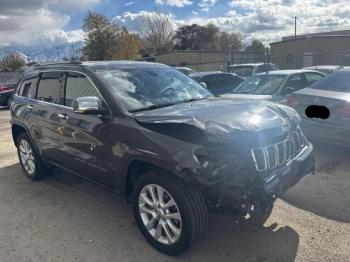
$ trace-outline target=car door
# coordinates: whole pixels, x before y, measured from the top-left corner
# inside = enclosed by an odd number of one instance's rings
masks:
[[[47,72],[41,72],[39,82],[37,87],[36,102],[31,105],[32,114],[36,120],[35,127],[35,135],[37,143],[42,151],[43,155],[51,161],[60,162],[60,155],[61,141],[59,140],[58,133],[61,127],[60,119],[57,113],[63,107],[63,91],[62,87],[63,77],[63,72],[57,71],[49,71]]]
[[[64,95],[64,107],[59,110],[61,128],[58,131],[59,138],[62,142],[61,155],[62,164],[71,171],[102,184],[113,187],[116,179],[113,177],[114,171],[111,161],[111,141],[107,133],[109,118],[97,115],[83,114],[74,112],[73,107],[74,100],[78,98],[90,96],[98,97],[101,102],[105,106],[103,99],[93,82],[85,74],[74,72],[68,72],[65,74]]]

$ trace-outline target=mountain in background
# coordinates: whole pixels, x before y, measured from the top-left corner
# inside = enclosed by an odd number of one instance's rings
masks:
[[[16,46],[6,47],[0,48],[0,58],[4,57],[11,53],[15,52],[19,52],[29,57],[31,62],[40,62],[57,61],[59,57],[60,60],[66,59],[71,60],[74,54],[75,59],[79,60],[82,55],[82,50],[84,46],[83,42],[77,42],[75,43],[70,43],[64,44],[57,46],[35,46],[31,47],[21,46]]]

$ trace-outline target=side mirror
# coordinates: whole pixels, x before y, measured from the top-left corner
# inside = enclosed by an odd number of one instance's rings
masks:
[[[206,83],[204,82],[199,82],[200,85],[205,88],[208,88]]]
[[[293,87],[286,87],[285,90],[285,94],[290,94],[296,91],[297,90]]]
[[[100,99],[97,97],[89,96],[91,97],[81,97],[74,100],[73,104],[73,108],[74,112],[81,114],[90,114],[95,115],[102,114],[104,111],[105,110],[101,110],[100,103]]]

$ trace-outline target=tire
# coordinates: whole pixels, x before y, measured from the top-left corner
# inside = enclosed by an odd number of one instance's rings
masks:
[[[31,179],[34,180],[39,180],[47,176],[49,172],[49,168],[45,165],[40,157],[37,153],[34,146],[29,138],[26,133],[22,133],[18,136],[17,141],[17,149],[19,161],[26,176]],[[29,161],[25,162],[22,156],[20,155],[23,153],[28,153],[26,154],[30,159],[31,161]],[[30,164],[32,160],[34,166]]]
[[[185,184],[168,174],[159,170],[154,170],[145,173],[137,180],[133,190],[132,202],[134,215],[137,224],[141,232],[148,242],[157,250],[168,255],[177,255],[182,253],[204,235],[207,228],[208,218],[207,207],[204,198],[198,189]],[[150,218],[155,220],[153,231],[153,237],[145,225],[145,221]],[[159,238],[157,236],[158,227],[161,227],[160,231],[162,235],[168,236],[164,227],[167,227],[173,237],[171,242],[168,240],[172,238],[163,237]],[[146,194],[147,198],[152,202],[146,202],[142,196],[146,192],[150,193],[153,188],[156,201],[152,201],[152,196]],[[163,190],[163,200],[164,212],[158,211],[162,208],[162,204],[157,205],[157,200],[161,199],[157,194]],[[165,208],[171,198],[176,203],[167,210]],[[171,214],[180,214],[180,218],[172,219],[167,217]],[[174,225],[180,234],[177,236],[169,225]],[[153,212],[152,214],[146,213],[141,214],[144,207]],[[151,207],[150,203],[154,206]]]

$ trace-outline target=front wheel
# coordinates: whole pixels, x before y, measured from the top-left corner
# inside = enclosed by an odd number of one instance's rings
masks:
[[[185,184],[168,174],[161,171],[150,171],[140,177],[136,183],[133,192],[133,210],[136,221],[143,235],[146,239],[153,247],[162,252],[169,255],[177,255],[183,252],[205,233],[207,225],[208,214],[204,198],[198,190]]]

